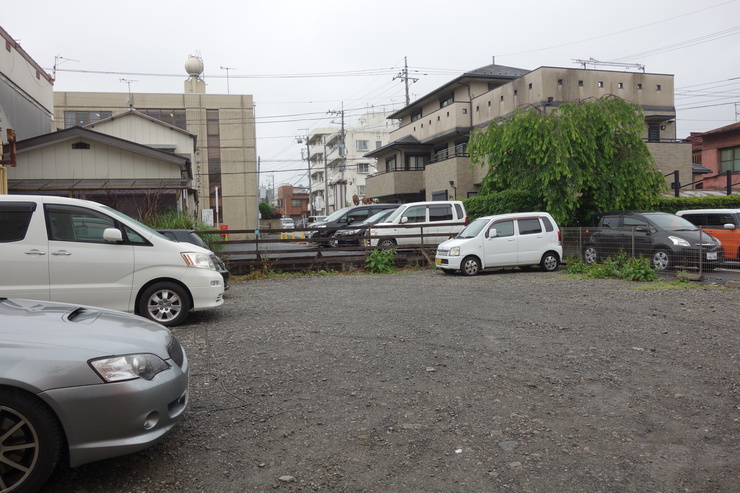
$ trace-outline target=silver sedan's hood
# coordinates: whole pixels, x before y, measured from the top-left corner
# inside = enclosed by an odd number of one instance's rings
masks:
[[[38,392],[69,385],[98,384],[102,381],[87,364],[88,360],[105,356],[144,353],[155,354],[165,360],[169,358],[167,349],[172,339],[169,329],[138,316],[94,307],[30,300],[0,298],[0,382],[21,379],[32,383]]]

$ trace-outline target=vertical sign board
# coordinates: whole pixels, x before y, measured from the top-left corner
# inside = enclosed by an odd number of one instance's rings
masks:
[[[202,209],[201,212],[201,218],[203,222],[210,226],[214,226],[214,213],[213,209]]]

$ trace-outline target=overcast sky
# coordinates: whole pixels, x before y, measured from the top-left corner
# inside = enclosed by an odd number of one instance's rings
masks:
[[[614,2],[531,0],[524,2],[493,0],[312,0],[213,0],[209,1],[131,0],[119,2],[95,0],[25,0],[3,5],[0,24],[50,74],[57,60],[55,91],[128,92],[182,93],[187,56],[199,54],[203,58],[208,94],[253,94],[256,107],[257,152],[262,162],[262,182],[288,183],[307,185],[306,169],[296,137],[317,128],[336,126],[327,111],[344,109],[348,123],[369,109],[400,109],[405,101],[404,83],[397,77],[407,58],[410,76],[418,80],[410,86],[411,102],[464,72],[493,63],[532,70],[542,66],[580,67],[574,60],[595,60],[645,65],[647,73],[675,74],[678,138],[734,123],[740,110],[740,0],[624,0]]]

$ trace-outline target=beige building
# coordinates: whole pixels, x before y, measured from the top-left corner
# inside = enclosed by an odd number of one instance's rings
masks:
[[[256,143],[253,99],[251,95],[205,95],[205,84],[198,75],[203,66],[193,71],[185,64],[192,76],[185,81],[183,94],[102,93],[54,92],[54,115],[57,129],[79,126],[90,128],[154,148],[192,157],[192,165],[195,214],[207,221],[211,218],[215,225],[225,225],[231,230],[255,229],[258,220]],[[179,132],[154,131],[152,126],[146,131],[119,118],[133,110]],[[194,148],[186,149],[180,139],[189,137],[194,141]]]
[[[493,120],[506,117],[519,108],[530,106],[549,112],[566,102],[615,95],[642,106],[645,117],[644,137],[659,169],[667,176],[666,180],[671,183],[676,169],[684,181],[691,181],[691,145],[676,140],[673,75],[546,67],[531,71],[492,64],[464,74],[389,116],[400,121],[400,127],[391,133],[389,144],[365,155],[378,159],[378,172],[366,179],[367,194],[384,202],[464,198],[475,195],[488,169],[471,163],[466,148],[472,129],[485,127]]]
[[[326,215],[368,197],[365,178],[377,172],[376,160],[366,156],[368,151],[380,148],[389,142],[391,132],[398,127],[397,121],[388,119],[389,112],[368,112],[359,118],[355,125],[346,127],[343,134],[341,128],[327,128],[317,129],[311,132],[308,139],[310,159],[311,202],[314,215]]]

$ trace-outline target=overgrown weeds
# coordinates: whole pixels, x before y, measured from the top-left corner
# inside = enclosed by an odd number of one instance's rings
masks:
[[[575,257],[569,258],[566,267],[565,272],[569,274],[576,274],[595,279],[608,279],[612,278],[643,282],[655,281],[659,278],[652,265],[650,259],[643,257],[634,258],[629,256],[626,252],[621,251],[615,256],[604,259],[601,263],[587,264],[579,257]]]
[[[393,249],[376,249],[371,251],[365,259],[365,265],[369,272],[376,274],[393,273],[395,270],[394,264],[395,260],[396,249],[392,248]]]

